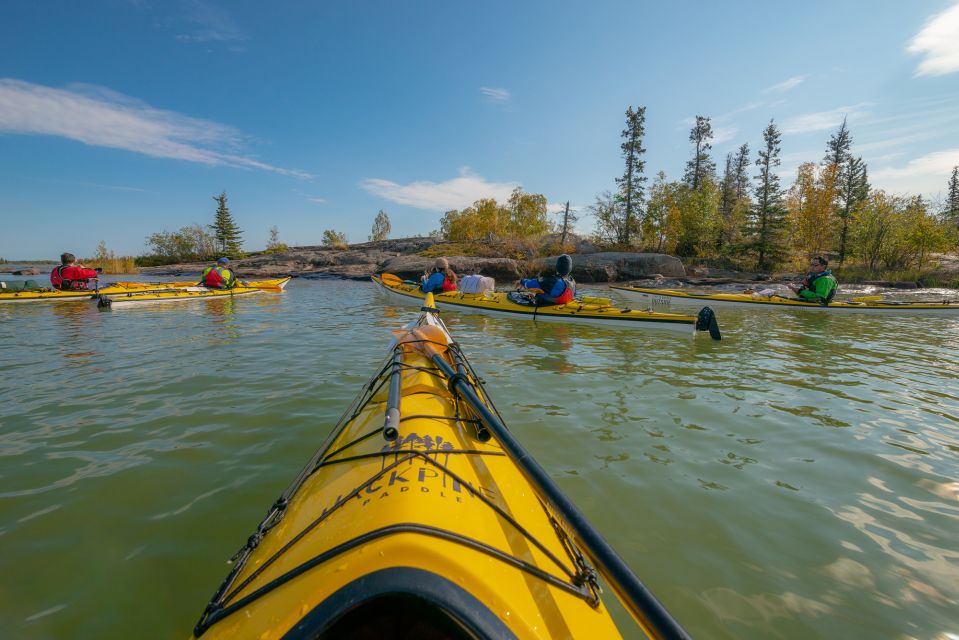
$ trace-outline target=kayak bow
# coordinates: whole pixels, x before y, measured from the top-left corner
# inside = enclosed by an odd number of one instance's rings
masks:
[[[419,318],[396,333],[386,360],[350,406],[318,452],[276,502],[243,548],[233,558],[234,568],[210,601],[194,630],[194,637],[309,638],[371,637],[382,638],[612,638],[621,636],[601,599],[596,570],[606,579],[649,638],[687,638],[686,634],[505,427],[480,380],[436,313],[431,294]]]

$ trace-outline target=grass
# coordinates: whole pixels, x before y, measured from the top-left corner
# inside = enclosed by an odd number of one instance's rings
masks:
[[[104,274],[134,274],[138,272],[136,266],[134,257],[130,256],[112,256],[105,258],[94,258],[83,261],[83,265],[88,268],[102,268]]]

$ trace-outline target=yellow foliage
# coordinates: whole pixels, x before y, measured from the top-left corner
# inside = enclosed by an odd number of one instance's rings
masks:
[[[117,256],[111,251],[107,249],[104,241],[101,241],[97,248],[97,253],[95,257],[82,261],[84,266],[88,268],[102,268],[102,273],[107,274],[133,274],[138,273],[133,256]]]

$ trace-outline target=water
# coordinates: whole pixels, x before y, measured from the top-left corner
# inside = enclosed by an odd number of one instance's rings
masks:
[[[959,627],[959,319],[834,316],[823,314],[757,314],[720,310],[723,342],[656,332],[636,333],[444,313],[512,430],[692,635],[701,638],[952,638]],[[384,300],[366,283],[294,281],[285,294],[101,312],[84,303],[0,305],[0,619],[6,638],[186,637],[227,570],[226,564],[381,361],[391,331],[417,312]]]

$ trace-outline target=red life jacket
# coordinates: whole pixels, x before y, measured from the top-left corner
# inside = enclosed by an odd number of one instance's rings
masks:
[[[76,280],[72,280],[64,278],[61,271],[71,265],[60,265],[52,270],[50,277],[51,283],[54,288],[58,290],[83,290],[87,289],[88,279]]]
[[[202,284],[208,288],[219,289],[227,288],[227,282],[223,275],[221,267],[217,266],[214,266],[207,269],[204,274]]]
[[[457,287],[455,283],[448,277],[444,276],[444,280],[441,288],[443,292],[456,291]]]
[[[573,288],[567,280],[566,287],[563,293],[555,299],[557,304],[565,304],[571,302],[573,299]]]

